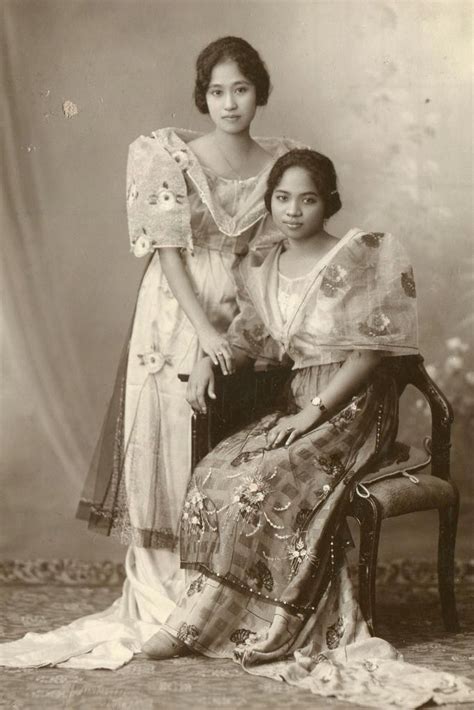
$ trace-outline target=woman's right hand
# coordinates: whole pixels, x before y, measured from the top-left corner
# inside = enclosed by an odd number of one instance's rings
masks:
[[[215,380],[212,363],[210,357],[205,357],[196,363],[189,377],[186,393],[186,399],[192,408],[196,411],[204,414],[207,413],[206,395],[211,399],[216,399],[214,388]]]
[[[219,365],[224,376],[234,372],[234,366],[232,350],[228,342],[224,336],[220,334],[211,326],[198,332],[199,341],[202,349],[210,358],[215,366]]]

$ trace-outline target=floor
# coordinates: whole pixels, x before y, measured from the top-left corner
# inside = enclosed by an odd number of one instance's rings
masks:
[[[324,699],[273,681],[250,676],[230,661],[218,661],[197,657],[180,658],[157,663],[139,656],[133,662],[117,671],[80,671],[49,668],[28,670],[0,669],[0,708],[11,710],[53,710],[60,708],[79,710],[187,710],[206,710],[210,708],[260,710],[318,710],[362,707]],[[472,565],[464,564],[458,568],[457,594],[462,630],[458,635],[445,633],[441,625],[434,570],[431,565],[405,563],[387,565],[379,570],[378,597],[379,634],[390,641],[403,653],[406,660],[435,669],[446,670],[474,678],[474,570]],[[0,629],[3,639],[19,638],[26,630],[41,632],[106,607],[120,594],[120,572],[114,564],[107,568],[83,569],[58,563],[53,571],[45,567],[23,567],[21,572],[3,569],[3,584],[0,588]]]

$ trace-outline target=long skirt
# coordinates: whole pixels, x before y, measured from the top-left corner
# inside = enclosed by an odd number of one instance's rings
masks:
[[[345,516],[346,504],[366,466],[387,457],[397,432],[398,404],[395,383],[380,371],[366,388],[334,416],[287,447],[267,450],[267,433],[280,415],[303,408],[314,394],[322,390],[340,365],[331,364],[296,371],[283,412],[270,414],[221,442],[195,469],[184,506],[181,529],[181,558],[188,575],[186,592],[163,626],[166,630],[195,651],[210,657],[232,658],[250,672],[285,681],[321,694],[373,707],[415,708],[432,699],[438,703],[474,699],[462,679],[404,663],[395,649],[381,639],[371,638],[354,596],[343,552],[348,540]]]
[[[0,665],[23,667],[64,663],[79,668],[118,668],[129,660],[158,629],[174,608],[185,587],[185,573],[180,567],[178,548],[178,530],[180,515],[191,473],[191,410],[185,399],[186,385],[178,379],[178,373],[188,374],[202,353],[194,330],[169,288],[160,265],[159,256],[156,252],[149,263],[140,288],[131,331],[121,359],[113,395],[79,506],[78,517],[87,520],[91,531],[114,537],[129,547],[126,559],[126,578],[121,597],[108,609],[46,634],[27,634],[23,639],[0,645]],[[232,270],[236,258],[233,254],[196,247],[193,255],[184,254],[186,268],[195,292],[209,319],[219,332],[225,332],[237,311],[234,280]]]

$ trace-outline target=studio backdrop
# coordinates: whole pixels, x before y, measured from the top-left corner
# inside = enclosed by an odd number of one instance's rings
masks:
[[[471,2],[459,0],[311,0],[3,0],[2,5],[4,93],[7,99],[4,125],[2,238],[4,246],[1,439],[3,469],[0,502],[2,558],[75,557],[86,559],[121,559],[124,551],[115,542],[90,534],[74,516],[78,497],[97,438],[132,313],[136,292],[145,264],[130,254],[125,215],[125,172],[128,144],[138,136],[167,125],[206,130],[209,124],[193,105],[194,64],[197,54],[211,39],[230,34],[242,36],[258,49],[270,69],[273,91],[268,106],[260,110],[254,135],[286,135],[304,142],[333,158],[339,177],[344,210],[330,223],[333,232],[340,235],[352,226],[396,233],[406,244],[415,268],[419,298],[421,349],[433,372],[449,387],[462,385],[455,470],[465,502],[462,525],[468,525],[470,493],[462,462],[468,460],[465,418],[470,416],[474,375],[469,370],[469,312],[472,305],[472,189]],[[408,555],[410,541],[399,534],[381,549],[385,557]]]

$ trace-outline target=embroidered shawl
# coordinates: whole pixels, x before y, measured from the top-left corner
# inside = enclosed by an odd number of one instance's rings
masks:
[[[412,267],[400,241],[390,233],[369,233],[353,228],[310,271],[307,278],[295,280],[295,293],[292,315],[284,322],[277,300],[279,256],[284,248],[284,241],[272,248],[263,261],[254,251],[240,263],[238,270],[240,284],[238,296],[241,312],[230,326],[228,337],[234,346],[243,349],[256,359],[280,360],[283,351],[289,355],[297,368],[345,360],[349,351],[362,349],[377,350],[388,356],[413,354],[418,352],[417,335],[416,291]]]

